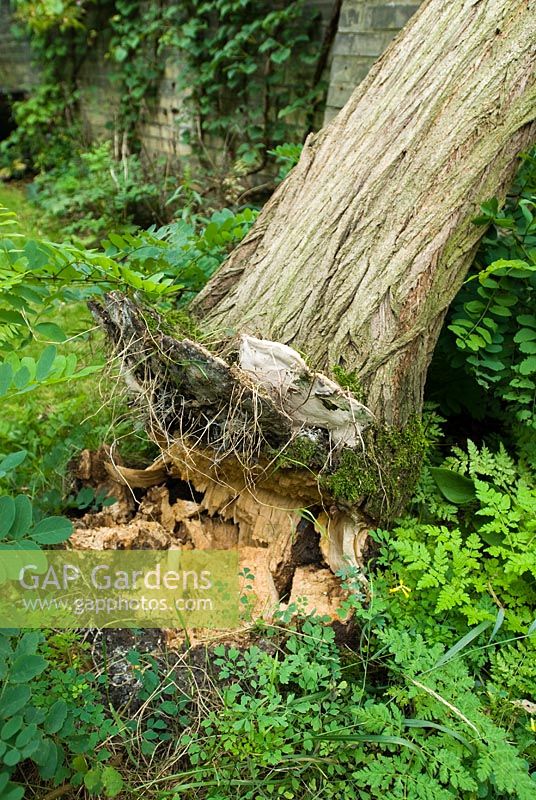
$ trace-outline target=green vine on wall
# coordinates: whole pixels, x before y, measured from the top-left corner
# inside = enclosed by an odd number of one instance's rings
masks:
[[[23,32],[29,37],[39,66],[42,83],[32,98],[14,106],[18,129],[12,142],[38,170],[69,157],[51,145],[59,129],[71,131],[77,123],[78,71],[98,38],[106,44],[108,61],[114,67],[112,76],[119,91],[115,120],[110,120],[132,151],[140,148],[142,136],[141,124],[153,114],[167,64],[178,63],[177,92],[185,136],[199,162],[211,172],[225,173],[239,162],[239,173],[261,171],[273,155],[268,151],[287,141],[302,141],[309,128],[324,87],[319,81],[318,63],[322,49],[317,39],[319,17],[304,8],[304,0],[293,0],[286,5],[264,0],[215,0],[182,2],[131,0],[94,2],[87,0],[15,0],[15,16]],[[79,130],[69,137],[79,142]],[[57,124],[59,117],[65,121],[63,127]]]
[[[291,139],[303,139],[311,113],[324,89],[313,77],[318,48],[312,29],[319,20],[306,18],[303,0],[296,0],[279,9],[267,0],[208,0],[204,2],[171,3],[167,2],[148,3],[137,0],[115,0],[115,12],[110,19],[111,38],[107,55],[116,67],[120,93],[119,124],[132,140],[139,136],[139,125],[152,102],[156,101],[166,63],[179,62],[178,90],[182,91],[184,106],[183,118],[188,118],[186,139],[206,167],[213,168],[216,160],[225,169],[238,158],[248,171],[260,170],[265,166],[269,149]]]
[[[137,145],[139,137],[139,126],[147,109],[147,102],[155,101],[165,68],[165,62],[162,56],[162,39],[176,7],[163,2],[140,2],[140,0],[115,0],[113,13],[109,20],[109,27],[111,35],[107,56],[115,65],[115,80],[119,87],[119,98],[118,121],[120,132],[126,134],[131,144]]]
[[[14,17],[14,33],[20,38],[29,39],[35,64],[39,74],[39,84],[29,98],[13,103],[12,110],[16,128],[9,138],[1,143],[0,156],[4,168],[2,178],[26,168],[45,170],[70,157],[80,139],[77,80],[79,70],[95,37],[95,31],[86,26],[86,4],[75,0],[17,0],[13,3]]]
[[[319,20],[307,15],[303,0],[295,0],[283,6],[265,0],[208,0],[204,3],[190,2],[180,4],[179,24],[170,28],[162,43],[177,53],[185,68],[181,72],[180,86],[187,95],[187,104],[195,118],[190,130],[189,142],[209,167],[213,165],[213,152],[219,152],[222,164],[240,159],[248,172],[261,170],[265,166],[269,149],[286,141],[303,139],[308,127],[310,110],[315,106],[324,87],[313,78],[320,45],[314,40]]]

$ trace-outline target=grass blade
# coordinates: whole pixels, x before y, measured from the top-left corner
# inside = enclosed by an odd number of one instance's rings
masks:
[[[406,747],[421,755],[421,749],[411,741],[403,737],[387,735],[359,734],[331,734],[322,734],[313,738],[317,741],[348,742],[346,743],[372,743],[396,745]]]
[[[428,720],[412,719],[404,719],[404,726],[412,728],[432,729],[446,734],[463,744],[471,753],[475,753],[475,749],[471,743],[463,736],[457,732],[445,726]]]
[[[434,666],[436,668],[443,665],[448,662],[491,625],[491,620],[485,620],[471,630],[442,656],[437,661]]]
[[[487,643],[491,643],[504,622],[505,614],[504,608],[500,607],[498,611],[493,630],[489,639]]]

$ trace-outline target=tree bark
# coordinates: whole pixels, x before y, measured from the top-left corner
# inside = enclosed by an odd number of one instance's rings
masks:
[[[335,363],[357,372],[368,406],[380,421],[400,427],[421,410],[426,372],[446,311],[465,277],[483,230],[471,223],[481,202],[493,196],[503,196],[517,166],[516,156],[536,140],[536,70],[536,2],[532,0],[428,0],[388,49],[331,124],[307,140],[300,161],[263,210],[252,230],[191,306],[207,327],[240,331],[280,342],[306,353],[312,367],[328,372]]]

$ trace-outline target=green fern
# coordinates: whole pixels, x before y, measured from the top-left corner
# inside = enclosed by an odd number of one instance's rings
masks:
[[[536,536],[536,491],[532,477],[525,467],[516,465],[502,445],[495,454],[485,445],[480,448],[468,441],[467,451],[458,448],[443,462],[442,469],[470,480],[474,490],[474,498],[470,503],[458,506],[454,514],[451,504],[445,509],[438,503],[428,502],[428,513],[437,515],[435,524],[424,524],[407,517],[390,535],[388,549],[395,557],[384,555],[384,561],[395,574],[399,584],[406,586],[415,602],[419,599],[432,607],[435,614],[450,612],[462,615],[469,624],[495,619],[498,607],[504,610],[506,628],[517,633],[525,633],[533,618],[536,605],[536,555],[533,544]],[[439,494],[439,487],[428,485],[426,495],[422,482],[416,498],[425,503]]]

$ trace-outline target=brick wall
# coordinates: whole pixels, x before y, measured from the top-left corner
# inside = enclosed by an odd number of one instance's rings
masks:
[[[8,0],[0,0],[0,94],[8,94],[12,92],[19,92],[29,90],[37,81],[37,75],[32,66],[30,48],[27,42],[18,40],[12,33],[12,18]]]
[[[325,122],[329,121],[344,105],[354,89],[364,78],[372,65],[385,49],[391,40],[419,7],[419,3],[409,3],[402,0],[343,0],[337,33],[333,47],[329,85],[325,114]]]
[[[176,55],[171,55],[166,64],[163,80],[161,81],[157,103],[150,103],[146,115],[146,121],[141,128],[141,137],[147,153],[152,157],[167,156],[184,157],[190,153],[190,148],[183,141],[183,133],[191,124],[180,87],[181,64]],[[102,36],[90,58],[83,66],[80,73],[80,104],[87,134],[90,139],[109,135],[110,125],[113,121],[117,102],[117,94],[113,78],[112,65],[103,58],[107,48],[106,37]],[[320,12],[321,22],[318,32],[318,40],[319,50],[328,25],[336,5],[336,0],[306,0],[307,12],[315,16]],[[318,127],[323,122],[320,116]]]
[[[387,45],[418,7],[418,3],[409,3],[402,0],[342,0],[339,24],[327,68],[328,91],[325,120],[331,119],[344,104],[357,84],[364,78],[371,66]],[[149,110],[142,134],[145,146],[149,154],[185,156],[189,148],[182,142],[181,131],[190,124],[179,88],[181,65],[175,58],[168,60],[158,99]],[[80,73],[81,109],[88,139],[109,136],[112,129],[117,105],[117,91],[113,80],[112,65],[103,57],[108,47],[104,33]],[[0,0],[0,94],[29,90],[36,83],[37,77],[32,65],[29,45],[14,38],[11,29],[11,17],[8,0]],[[318,33],[319,48],[329,21],[336,5],[336,0],[307,0],[307,7],[311,14],[321,11],[322,21]]]

